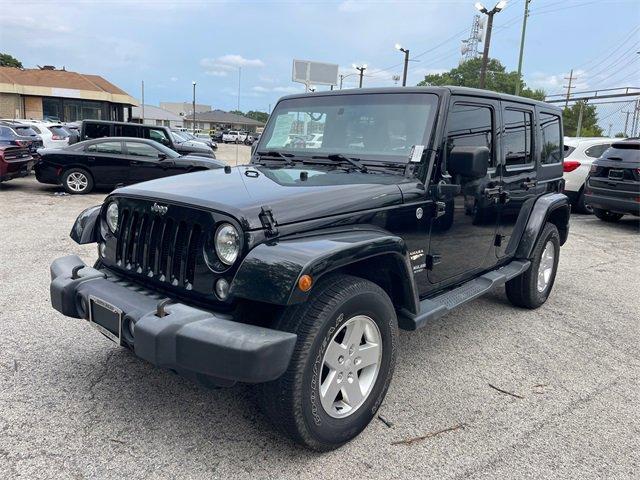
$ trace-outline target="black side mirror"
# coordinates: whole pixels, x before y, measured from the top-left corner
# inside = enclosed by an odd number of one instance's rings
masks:
[[[158,160],[161,161],[166,160],[168,158],[166,153],[158,153]]]
[[[488,147],[464,147],[461,146],[453,148],[449,154],[447,162],[447,170],[450,175],[460,175],[465,177],[480,178],[486,176],[489,162],[490,153]]]

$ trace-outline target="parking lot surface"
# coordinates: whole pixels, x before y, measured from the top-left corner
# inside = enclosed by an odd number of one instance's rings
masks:
[[[252,387],[241,385],[229,389],[207,390],[169,372],[153,367],[96,333],[85,321],[65,318],[49,305],[49,264],[57,257],[77,252],[88,264],[96,258],[95,245],[78,246],[68,237],[73,221],[83,208],[100,203],[107,191],[84,196],[58,196],[58,187],[39,185],[33,177],[0,184],[0,473],[5,478],[404,478],[637,478],[640,461],[640,407],[638,389],[640,382],[640,247],[639,220],[625,217],[619,224],[607,224],[591,216],[573,215],[568,243],[562,249],[557,281],[548,303],[534,312],[510,307],[502,288],[413,333],[402,332],[395,376],[378,418],[355,440],[334,452],[318,454],[297,447],[274,432],[258,409]],[[218,156],[235,164],[235,146],[221,146]],[[248,147],[238,147],[244,158],[248,158]]]

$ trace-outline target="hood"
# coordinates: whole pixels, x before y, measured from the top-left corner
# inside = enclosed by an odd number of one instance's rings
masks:
[[[183,162],[187,162],[192,165],[196,166],[200,166],[208,168],[223,168],[226,164],[224,161],[216,159],[215,156],[206,156],[208,157],[192,154],[188,154],[179,157],[179,161]]]
[[[249,165],[232,168],[229,174],[222,169],[199,172],[145,182],[115,190],[114,195],[134,196],[173,203],[179,203],[226,213],[236,218],[246,230],[261,229],[262,225],[259,217],[262,207],[270,207],[276,222],[281,225],[317,218],[384,207],[402,203],[402,195],[398,184],[406,179],[397,175],[372,173],[349,172],[339,169],[305,167],[280,168]],[[300,174],[306,172],[307,179],[303,181]]]

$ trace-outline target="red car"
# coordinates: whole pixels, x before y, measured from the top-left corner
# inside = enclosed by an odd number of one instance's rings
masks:
[[[0,145],[0,183],[15,178],[29,175],[29,174],[33,168],[35,161],[28,148],[19,147],[11,145]]]

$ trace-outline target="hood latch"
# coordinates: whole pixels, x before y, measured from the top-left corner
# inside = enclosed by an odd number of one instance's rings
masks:
[[[272,210],[269,206],[263,206],[259,215],[260,220],[265,230],[267,236],[275,236],[278,234],[277,223],[274,218]]]

